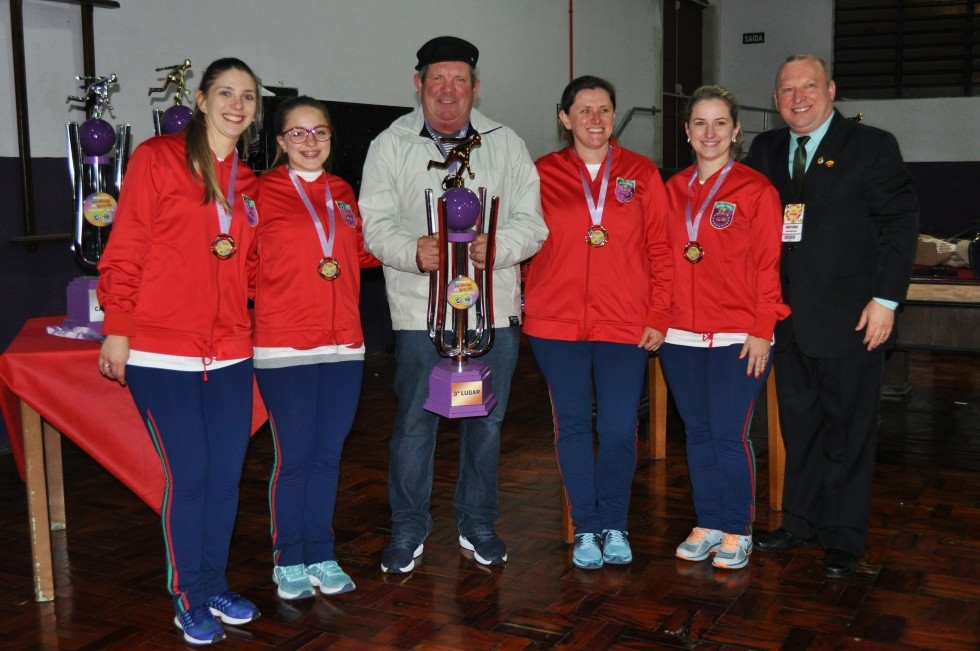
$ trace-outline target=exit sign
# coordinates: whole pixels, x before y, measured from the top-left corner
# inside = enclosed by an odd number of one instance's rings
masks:
[[[764,32],[759,32],[755,33],[743,33],[743,44],[757,44],[764,43],[764,39],[765,37]]]

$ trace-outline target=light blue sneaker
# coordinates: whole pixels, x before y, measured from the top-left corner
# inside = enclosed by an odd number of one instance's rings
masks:
[[[185,642],[191,645],[209,645],[222,640],[226,637],[223,628],[207,606],[203,604],[175,616],[174,623],[178,630],[182,631]]]
[[[711,553],[715,553],[721,545],[724,533],[718,530],[695,527],[687,539],[676,548],[675,555],[679,558],[690,561],[698,561],[706,559]]]
[[[573,560],[573,564],[577,567],[585,569],[600,569],[603,565],[603,557],[602,552],[599,546],[599,535],[592,533],[583,533],[574,535]]]
[[[306,566],[301,564],[286,566],[274,566],[273,581],[278,586],[277,593],[280,598],[288,600],[307,598],[315,596],[315,591],[307,572]]]
[[[334,560],[328,560],[307,566],[306,570],[309,581],[313,586],[319,586],[321,592],[326,595],[340,594],[353,591],[356,587],[350,576],[345,573]]]
[[[747,565],[748,561],[748,556],[752,551],[753,544],[751,536],[725,533],[723,539],[711,564],[716,568],[731,569],[738,569]]]
[[[214,616],[219,618],[222,622],[233,625],[245,624],[255,620],[260,616],[259,610],[252,602],[232,591],[226,591],[208,599],[205,604]]]
[[[628,533],[624,531],[607,529],[602,532],[601,538],[603,561],[610,564],[629,564],[632,560],[632,554],[630,545],[628,541]]]

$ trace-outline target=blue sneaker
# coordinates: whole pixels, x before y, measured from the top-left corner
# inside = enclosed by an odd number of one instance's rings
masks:
[[[328,560],[307,566],[306,570],[309,582],[314,586],[318,586],[323,594],[328,595],[345,593],[355,590],[355,585],[350,576],[345,573],[334,560]]]
[[[601,540],[602,546],[603,562],[611,564],[629,564],[632,560],[632,554],[630,545],[628,541],[628,533],[624,531],[607,529],[602,532]]]
[[[185,642],[192,645],[209,645],[223,640],[226,636],[220,624],[206,605],[201,605],[175,616],[174,623],[178,630],[182,631]]]
[[[219,617],[222,622],[233,625],[239,625],[248,623],[258,618],[260,614],[256,606],[250,601],[231,591],[226,591],[209,599],[204,603],[215,617]]]
[[[465,536],[459,535],[459,543],[462,548],[473,552],[475,561],[483,565],[493,565],[507,562],[507,551],[504,543],[493,530],[486,532]]]
[[[274,566],[273,581],[278,586],[277,593],[280,598],[288,600],[307,598],[315,596],[315,591],[308,575],[306,566],[301,564],[286,566]]]
[[[415,566],[415,558],[417,558],[423,553],[423,544],[421,543],[416,547],[411,543],[402,540],[400,541],[394,541],[385,548],[382,554],[382,559],[381,568],[384,573],[398,574],[405,573],[412,571]]]
[[[600,569],[603,565],[603,556],[599,546],[599,535],[592,533],[583,533],[574,535],[573,560],[573,564],[577,567],[585,569]]]

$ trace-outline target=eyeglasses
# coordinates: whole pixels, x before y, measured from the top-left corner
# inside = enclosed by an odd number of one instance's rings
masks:
[[[284,131],[281,135],[288,137],[291,142],[295,144],[301,144],[307,141],[308,138],[311,134],[317,142],[326,142],[330,140],[332,136],[332,127],[325,125],[321,125],[310,129],[298,127]]]

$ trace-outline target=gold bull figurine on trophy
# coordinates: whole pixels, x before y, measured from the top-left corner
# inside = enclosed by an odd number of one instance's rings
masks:
[[[454,148],[450,150],[443,161],[429,160],[426,170],[434,168],[441,169],[450,169],[452,165],[458,163],[459,167],[454,174],[448,175],[443,182],[443,189],[464,186],[463,176],[466,172],[471,180],[475,178],[475,174],[470,168],[470,155],[473,148],[482,144],[482,138],[479,133],[460,141]]]

